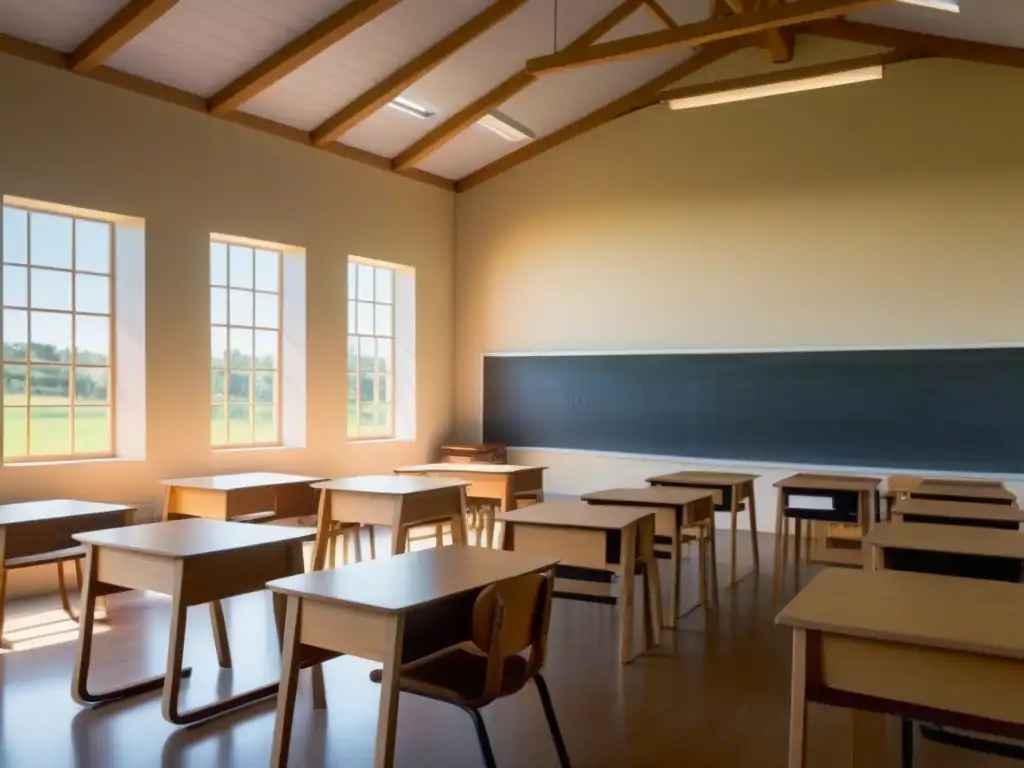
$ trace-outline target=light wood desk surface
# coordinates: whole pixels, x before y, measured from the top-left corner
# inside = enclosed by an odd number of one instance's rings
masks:
[[[67,518],[135,512],[135,508],[126,505],[102,503],[65,499],[52,499],[48,500],[23,502],[0,505],[0,527],[51,521]]]
[[[445,478],[395,475],[369,475],[341,478],[313,483],[315,489],[351,493],[370,494],[394,496],[401,496],[432,492],[440,489],[464,487],[470,485],[468,481]]]
[[[573,528],[604,530],[621,530],[653,514],[651,510],[636,506],[593,505],[582,501],[567,500],[540,503],[509,512],[502,519],[507,522],[535,525],[544,525]]]
[[[395,469],[395,474],[449,473],[454,474],[461,473],[484,474],[514,474],[547,469],[547,467],[523,465],[479,463],[452,463],[448,462],[406,466]]]
[[[1016,503],[1016,496],[1000,484],[993,484],[986,482],[980,482],[949,481],[934,479],[927,479],[908,491],[911,497],[922,497],[941,498],[985,501],[999,503]]]
[[[908,525],[886,522],[875,525],[864,539],[864,543],[872,547],[889,548],[1006,558],[1019,558],[1024,560],[1024,533],[963,526],[952,526],[923,523]]]
[[[774,483],[775,487],[796,490],[839,491],[865,493],[875,490],[882,482],[881,478],[805,473],[797,473]]]
[[[1024,512],[1015,504],[974,503],[914,498],[899,499],[894,503],[890,512],[891,516],[895,521],[907,516],[960,519],[975,519],[981,521],[1006,521],[1024,523]]]
[[[686,507],[703,500],[713,500],[713,491],[685,487],[665,486],[650,486],[639,488],[622,488],[602,490],[584,494],[581,498],[585,501],[593,503],[670,508]]]
[[[647,478],[646,482],[655,485],[677,485],[684,486],[705,485],[713,487],[730,486],[737,486],[757,480],[760,475],[752,474],[705,471],[694,471],[683,471],[655,476]]]
[[[194,477],[170,479],[161,481],[163,485],[183,488],[220,491],[228,491],[253,488],[259,488],[278,485],[303,484],[312,484],[325,478],[275,473],[253,472],[218,475],[203,477]]]
[[[166,488],[163,515],[165,521],[180,517],[203,518],[222,521],[266,522],[272,520],[311,516],[315,513],[315,492],[310,485],[324,478],[287,474],[254,472],[171,479],[162,481]]]
[[[165,523],[159,522],[76,534],[74,538],[82,543],[164,557],[184,559],[203,556],[216,552],[225,552],[291,541],[299,542],[313,541],[316,529],[310,527],[274,526],[256,526],[239,523],[201,519],[188,519]]]

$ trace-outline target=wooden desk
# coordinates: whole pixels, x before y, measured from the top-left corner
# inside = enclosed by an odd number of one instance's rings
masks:
[[[972,503],[913,498],[906,498],[896,502],[890,511],[890,519],[896,523],[925,523],[966,526],[997,528],[1008,530],[1018,530],[1024,521],[1024,512],[1015,504]]]
[[[996,481],[946,480],[926,479],[906,493],[911,498],[972,503],[1005,504],[1016,504],[1016,496]]]
[[[737,518],[741,503],[746,501],[750,522],[751,542],[754,566],[753,573],[759,570],[759,555],[756,522],[756,510],[754,482],[760,475],[736,473],[701,471],[682,471],[680,472],[647,478],[646,483],[657,486],[673,486],[710,489],[715,492],[714,501],[716,511],[729,511],[731,518],[730,576],[730,584],[737,582]]]
[[[581,498],[591,504],[646,507],[655,509],[656,535],[669,538],[673,580],[668,616],[664,625],[675,629],[680,611],[681,558],[680,549],[682,529],[707,525],[710,529],[708,539],[709,551],[709,571],[712,598],[717,601],[717,560],[714,533],[714,493],[708,490],[666,486],[653,486],[645,488],[612,489],[585,494]],[[702,602],[707,596],[702,595]]]
[[[1020,582],[1024,557],[1024,536],[1019,533],[982,528],[921,523],[909,525],[888,522],[876,525],[863,540],[871,555],[865,558],[865,568],[872,570],[892,569],[941,574],[961,571],[986,571],[984,578]]]
[[[244,522],[257,522],[314,515],[316,511],[316,495],[310,484],[321,481],[325,478],[285,474],[256,472],[163,480],[166,487],[163,515],[164,521],[180,516]]]
[[[778,491],[777,505],[775,562],[773,572],[773,595],[777,596],[782,579],[788,565],[788,519],[794,521],[794,578],[799,584],[799,572],[802,522],[826,524],[816,541],[820,551],[813,559],[838,564],[861,566],[863,562],[860,541],[879,514],[879,478],[821,474],[799,473],[774,483]],[[792,502],[795,497],[811,497],[825,500],[821,508],[796,506]],[[809,542],[807,559],[812,559]]]
[[[591,505],[577,500],[541,503],[507,513],[503,519],[506,526],[503,548],[524,554],[557,558],[560,565],[617,573],[620,580],[619,604],[620,618],[620,656],[623,664],[630,662],[633,619],[634,580],[638,557],[643,564],[644,652],[658,645],[657,637],[662,615],[660,580],[654,549],[655,516],[653,507]]]
[[[312,486],[320,491],[316,544],[314,552],[313,569],[320,570],[324,568],[332,523],[357,523],[365,525],[391,526],[392,531],[391,544],[393,556],[407,550],[408,529],[412,526],[445,521],[451,524],[453,545],[465,545],[467,541],[465,526],[465,489],[469,484],[466,480],[427,477],[411,477],[392,475],[373,475],[337,479],[316,483]],[[361,559],[358,536],[356,538],[356,560]]]
[[[494,443],[483,443],[479,444],[449,444],[440,446],[440,452],[443,462],[460,463],[476,462],[502,464],[507,463],[507,450],[505,445]]]
[[[895,474],[889,476],[886,480],[886,489],[884,495],[887,505],[887,510],[891,510],[893,504],[899,499],[909,497],[914,490],[927,480],[937,481],[947,485],[965,486],[969,488],[978,487],[1003,488],[1004,484],[999,480],[976,479],[969,479],[927,478],[916,475]]]
[[[437,463],[397,468],[394,473],[402,475],[435,475],[460,479],[468,482],[467,492],[468,498],[498,500],[500,516],[517,507],[516,497],[520,494],[531,494],[539,501],[543,501],[543,474],[546,467],[477,463]],[[487,516],[485,520],[486,546],[494,546],[494,516]]]
[[[793,654],[788,768],[803,768],[806,764],[806,714],[808,701],[903,717],[980,732],[1019,737],[1024,733],[1024,710],[1020,705],[1020,681],[1024,673],[1024,585],[903,572],[826,569],[810,582],[777,617],[777,624],[793,628]],[[879,765],[881,761],[864,759],[859,765]]]
[[[231,656],[222,613],[212,610],[223,599],[263,589],[268,580],[303,572],[302,542],[311,540],[315,533],[306,527],[258,526],[212,520],[190,519],[140,525],[74,535],[86,547],[85,576],[77,656],[72,689],[73,698],[81,705],[104,703],[163,688],[163,716],[173,724],[186,725],[250,704],[277,693],[276,682],[190,711],[179,711],[179,694],[182,677],[191,673],[182,667],[187,607],[210,602],[219,666],[231,668]],[[90,692],[88,685],[96,597],[131,589],[152,591],[172,596],[171,621],[166,674],[103,692]],[[274,600],[279,636],[283,629],[283,600]]]
[[[390,768],[394,763],[395,732],[398,710],[398,666],[471,638],[473,603],[480,591],[491,584],[531,573],[552,572],[557,560],[475,547],[443,547],[412,552],[403,556],[365,562],[330,571],[318,571],[268,583],[274,593],[288,598],[281,687],[279,691],[271,766],[287,766],[299,666],[315,648],[338,654],[348,654],[383,663],[374,763],[375,768]]]
[[[74,560],[80,586],[82,581],[79,560],[85,556],[85,551],[73,538],[75,533],[123,526],[131,523],[135,508],[122,505],[63,499],[47,500],[0,505],[0,640],[3,632],[7,571],[31,566],[57,564],[62,607],[73,620],[78,620],[70,605],[64,579],[63,561]]]

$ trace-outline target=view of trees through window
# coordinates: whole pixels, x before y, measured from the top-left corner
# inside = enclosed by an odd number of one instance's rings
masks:
[[[348,436],[355,438],[388,438],[394,436],[394,405],[395,269],[350,257],[348,267]]]

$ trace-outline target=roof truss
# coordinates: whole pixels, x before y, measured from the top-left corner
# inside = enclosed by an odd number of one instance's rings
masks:
[[[134,38],[176,5],[179,0],[131,0],[71,53],[69,59],[69,69],[83,75],[101,65]]]

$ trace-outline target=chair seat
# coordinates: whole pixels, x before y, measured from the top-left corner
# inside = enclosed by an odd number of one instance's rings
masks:
[[[482,706],[489,702],[482,697],[488,657],[459,647],[445,653],[403,666],[400,673],[399,686],[401,690],[432,698],[445,700],[459,705]],[[500,696],[512,695],[522,689],[528,681],[528,660],[521,656],[513,655],[506,658]],[[380,684],[382,677],[382,669],[370,672],[370,680]]]
[[[7,559],[4,566],[10,570],[20,568],[51,564],[85,558],[85,546],[77,546],[38,554]]]

